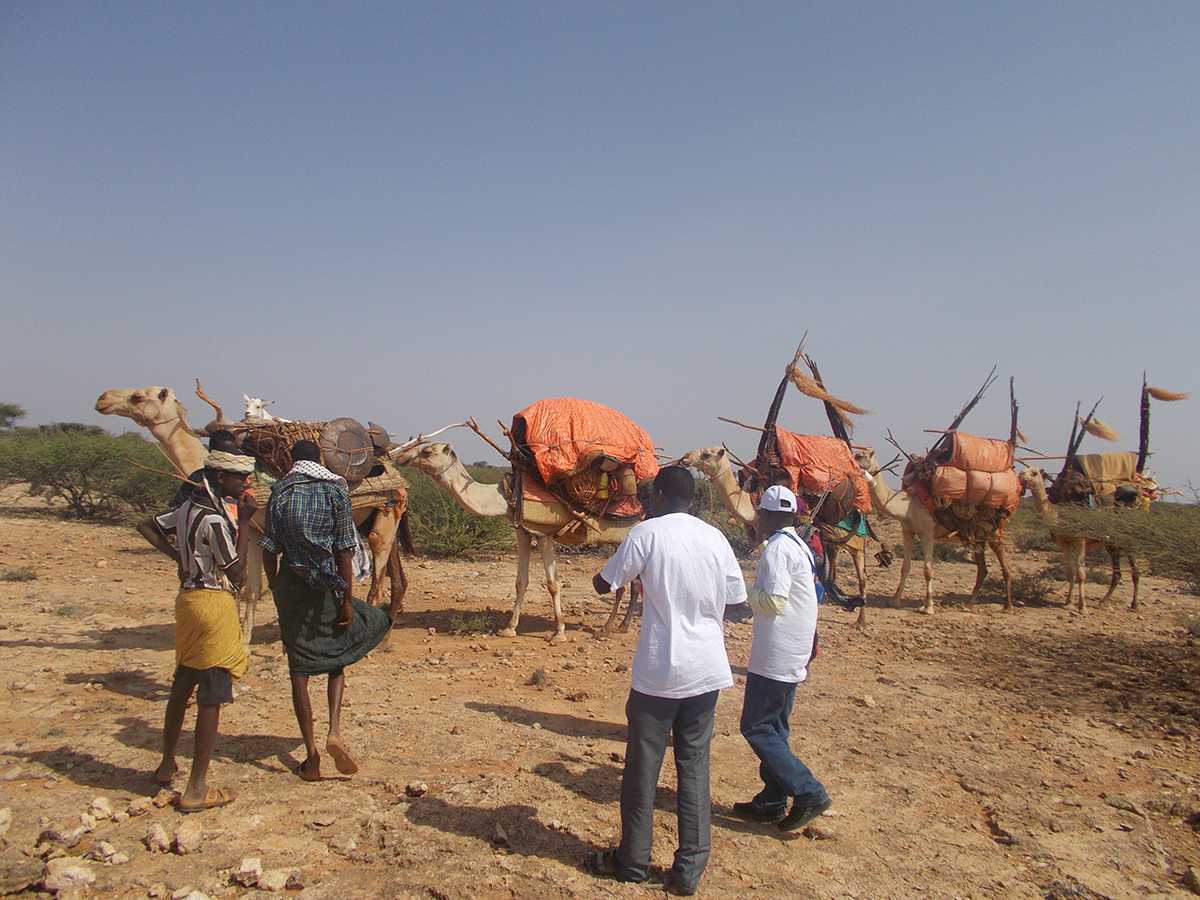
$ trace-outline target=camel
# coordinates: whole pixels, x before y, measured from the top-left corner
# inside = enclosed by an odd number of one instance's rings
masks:
[[[733,472],[728,453],[724,447],[713,447],[694,450],[682,455],[680,464],[702,471],[717,488],[728,511],[744,525],[750,526],[754,524],[756,513],[751,495],[740,487]],[[866,592],[865,551],[846,543],[846,548],[852,560],[859,588],[858,598],[865,605]],[[838,538],[833,536],[830,540],[824,542],[830,579],[835,580],[837,557],[841,545]],[[860,623],[864,615],[860,610]],[[823,538],[827,531],[822,530]]]
[[[1044,474],[1038,469],[1031,468],[1022,472],[1019,476],[1024,487],[1031,492],[1038,513],[1049,530],[1051,538],[1062,554],[1067,575],[1068,589],[1065,605],[1070,606],[1073,594],[1078,589],[1077,609],[1081,614],[1087,611],[1085,593],[1086,578],[1085,563],[1088,542],[1103,544],[1111,559],[1112,573],[1108,590],[1100,602],[1101,606],[1110,599],[1121,579],[1120,554],[1125,553],[1129,561],[1133,591],[1131,608],[1136,609],[1138,605],[1139,572],[1134,555],[1101,537],[1070,534],[1058,529],[1058,512],[1048,496]]]
[[[448,443],[422,443],[415,447],[401,448],[394,452],[394,459],[400,466],[411,466],[428,475],[449,492],[461,508],[477,516],[506,518],[515,528],[518,551],[518,565],[515,602],[507,626],[498,632],[501,637],[515,637],[528,585],[532,539],[536,534],[546,579],[546,586],[553,604],[556,629],[549,642],[556,644],[566,641],[565,622],[562,610],[560,585],[556,573],[555,538],[562,530],[576,520],[568,508],[560,504],[546,504],[555,522],[547,524],[534,524],[527,520],[518,527],[514,521],[514,512],[500,484],[482,484],[474,480]],[[592,523],[587,540],[592,543],[617,544],[623,541],[633,523],[588,519]],[[601,629],[601,635],[611,634],[625,588],[619,585],[607,623]],[[628,630],[634,605],[633,590],[621,630]]]
[[[953,535],[939,524],[931,512],[921,501],[904,491],[893,491],[884,481],[874,451],[869,449],[855,451],[855,459],[868,478],[873,507],[881,516],[899,521],[902,531],[904,555],[898,586],[888,605],[898,608],[902,599],[911,564],[914,539],[920,537],[923,555],[923,571],[925,582],[925,602],[920,611],[926,614],[933,614],[932,583],[933,548],[935,541],[948,539]],[[977,570],[976,581],[969,601],[973,604],[988,574],[984,543],[992,548],[1001,567],[1006,589],[1005,610],[1012,610],[1012,582],[1003,539],[1003,521],[1001,526],[987,536],[986,541],[971,544]],[[961,542],[970,543],[959,536]]]
[[[150,431],[177,472],[184,476],[201,468],[207,451],[188,422],[186,407],[179,401],[171,387],[151,386],[138,389],[111,389],[100,395],[95,404],[96,411],[104,415],[122,415]],[[403,609],[403,599],[408,584],[396,546],[396,538],[405,510],[398,504],[389,515],[372,507],[354,510],[355,522],[360,531],[368,527],[366,535],[373,560],[371,585],[366,600],[371,605],[377,604],[382,587],[382,573],[387,570],[391,586],[391,602],[388,612],[394,623]],[[251,541],[246,567],[247,580],[241,594],[243,634],[248,645],[254,628],[257,601],[262,593],[263,571],[261,549],[257,541]],[[265,507],[260,507],[251,524],[261,533],[265,520]]]

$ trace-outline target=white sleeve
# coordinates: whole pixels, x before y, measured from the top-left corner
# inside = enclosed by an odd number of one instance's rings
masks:
[[[646,546],[639,529],[635,525],[602,569],[600,575],[611,587],[616,588],[626,585],[642,573],[646,558]]]
[[[770,595],[786,597],[790,595],[793,579],[783,537],[770,542],[763,552],[756,569],[755,587]],[[802,549],[798,555],[804,557]]]
[[[727,540],[722,535],[721,540],[724,546],[725,605],[737,605],[747,602],[747,593],[742,572],[736,557]]]

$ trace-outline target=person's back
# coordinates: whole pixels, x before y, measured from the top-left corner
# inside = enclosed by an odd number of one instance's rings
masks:
[[[741,604],[747,598],[741,571],[727,539],[716,529],[688,513],[695,481],[688,469],[667,466],[655,479],[653,509],[660,515],[634,527],[592,583],[601,594],[640,577],[644,588],[643,624],[633,664],[632,686],[626,706],[628,725],[621,793],[621,840],[618,848],[594,854],[587,863],[594,873],[613,876],[623,881],[640,882],[647,879],[651,858],[654,799],[663,758],[669,744],[674,750],[677,773],[678,846],[667,884],[675,893],[694,894],[709,855],[711,818],[709,755],[719,691],[733,684],[724,642],[723,616],[726,606]]]
[[[640,575],[644,590],[643,622],[633,665],[632,689],[655,697],[687,697],[732,686],[732,677],[724,644],[723,616],[727,603],[737,603],[745,595],[740,570],[727,540],[719,530],[692,515],[680,512],[653,518],[634,527],[627,538],[628,564],[641,563]],[[623,564],[619,554],[613,558],[617,565]]]

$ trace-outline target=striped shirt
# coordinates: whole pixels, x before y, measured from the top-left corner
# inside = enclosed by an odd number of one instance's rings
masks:
[[[154,519],[155,526],[164,537],[173,537],[180,556],[179,575],[181,586],[186,589],[199,589],[230,590],[231,586],[225,573],[238,562],[235,531],[228,517],[197,497],[185,501],[182,505]]]

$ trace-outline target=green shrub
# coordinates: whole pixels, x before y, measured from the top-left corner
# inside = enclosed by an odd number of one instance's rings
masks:
[[[0,582],[25,582],[32,581],[37,579],[37,574],[32,568],[26,567],[16,567],[0,570]]]
[[[458,555],[468,551],[497,550],[511,549],[515,543],[512,527],[504,517],[483,517],[472,514],[461,508],[450,494],[430,478],[412,467],[403,470],[408,483],[408,509],[413,537],[418,552],[437,557]],[[473,467],[469,468],[475,478],[484,483],[497,483],[505,471],[492,467]]]
[[[496,617],[492,614],[481,612],[477,613],[454,613],[449,617],[447,625],[450,634],[458,636],[466,636],[482,634],[492,634],[497,628]]]
[[[64,503],[71,515],[84,518],[109,519],[134,518],[162,508],[175,490],[177,481],[169,476],[139,469],[134,463],[161,471],[168,471],[170,466],[153,445],[136,434],[115,436],[93,426],[60,423],[52,426],[16,429],[0,438],[0,482],[29,484],[29,494]]]
[[[1023,573],[1016,576],[1012,579],[1013,600],[1025,603],[1043,604],[1051,601],[1058,583],[1053,579],[1044,570],[1036,573]]]
[[[722,532],[739,558],[746,558],[753,548],[743,524],[729,513],[720,494],[710,480],[705,477],[698,477],[696,481],[696,490],[692,508],[693,513]]]

